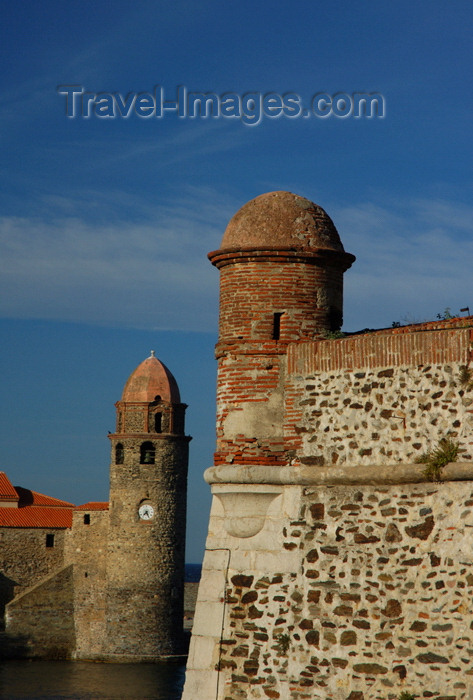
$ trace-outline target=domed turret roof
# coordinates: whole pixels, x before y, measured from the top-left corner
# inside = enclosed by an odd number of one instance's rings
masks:
[[[224,234],[221,245],[221,250],[234,248],[247,249],[284,248],[288,247],[307,250],[324,249],[343,252],[344,248],[332,220],[324,210],[316,204],[305,198],[286,191],[276,191],[263,194],[245,204],[231,219]]]
[[[126,402],[154,402],[158,396],[165,401],[173,403],[180,403],[180,395],[178,386],[176,380],[166,366],[157,359],[152,351],[151,356],[146,359],[136,368],[127,381],[124,388],[121,401]]]

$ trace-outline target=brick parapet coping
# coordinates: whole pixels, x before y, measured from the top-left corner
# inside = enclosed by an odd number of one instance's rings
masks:
[[[288,350],[288,374],[306,375],[318,371],[348,370],[381,367],[418,366],[432,364],[447,364],[454,361],[468,366],[472,359],[473,333],[473,318],[453,320],[457,322],[439,328],[437,324],[419,324],[423,327],[410,327],[376,331],[335,340],[313,341],[289,345]]]
[[[289,467],[291,466],[280,467],[256,465],[250,466],[239,466],[225,465],[210,467],[204,472],[204,479],[209,484],[277,485],[312,486],[361,485],[388,485],[416,483],[427,483],[423,471],[426,465],[415,463],[395,463],[387,465],[375,465],[339,468]],[[473,480],[473,462],[454,462],[445,466],[442,471],[441,482]]]
[[[364,334],[386,335],[390,334],[394,335],[433,331],[438,330],[444,330],[456,328],[469,328],[473,327],[473,316],[464,316],[462,317],[456,317],[448,319],[440,319],[433,321],[427,321],[405,325],[396,326],[387,328],[373,329],[368,329],[348,335],[356,336]]]

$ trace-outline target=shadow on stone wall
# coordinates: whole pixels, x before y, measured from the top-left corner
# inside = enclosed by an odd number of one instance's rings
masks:
[[[0,573],[0,631],[5,629],[5,607],[7,603],[11,601],[14,597],[14,589],[17,584],[17,582],[9,578],[2,573]]]
[[[1,630],[0,635],[0,660],[24,659],[29,657],[29,648],[27,636],[15,636]]]
[[[0,660],[26,658],[29,653],[28,637],[21,635],[13,635],[5,631],[5,607],[14,597],[14,590],[17,582],[0,572]]]
[[[0,661],[9,660],[32,659],[39,659],[53,661],[66,661],[71,660],[71,655],[70,650],[60,645],[56,646],[50,645],[45,649],[37,648],[33,640],[26,635],[17,635],[4,631],[0,631]]]

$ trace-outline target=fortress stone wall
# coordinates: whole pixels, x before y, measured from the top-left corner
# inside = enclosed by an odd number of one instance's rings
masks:
[[[473,522],[473,489],[470,481],[446,482],[441,484],[361,485],[284,486],[274,490],[261,531],[247,538],[238,538],[235,530],[229,533],[223,503],[228,495],[214,486],[215,500],[210,520],[208,545],[193,632],[188,679],[194,697],[307,699],[344,698],[396,698],[404,688],[425,697],[468,698],[473,682],[472,639],[472,597],[473,583],[471,537]]]
[[[443,437],[448,436],[458,441],[463,458],[471,461],[473,452],[473,392],[462,381],[462,368],[468,366],[472,357],[473,333],[471,327],[437,329],[438,324],[421,324],[410,328],[410,333],[392,332],[293,346],[288,351],[288,379],[286,385],[287,409],[286,434],[292,436],[301,464],[320,466],[384,465],[401,461],[413,461]]]
[[[217,446],[214,465],[204,475],[212,489],[213,499],[183,699],[250,700],[396,700],[402,691],[437,700],[461,700],[473,697],[473,541],[472,384],[470,374],[473,333],[473,317],[454,319],[326,340],[341,324],[342,273],[355,258],[344,252],[330,218],[308,200],[280,191],[253,199],[236,214],[225,232],[220,249],[208,255],[221,272],[220,330],[218,343]],[[434,482],[424,474],[425,465],[415,460],[437,448],[443,437],[452,441],[459,451]],[[300,282],[302,290],[311,286],[312,300],[286,290],[286,299],[272,271]],[[243,274],[257,264],[258,276]],[[233,291],[227,282],[230,277],[239,284]]]

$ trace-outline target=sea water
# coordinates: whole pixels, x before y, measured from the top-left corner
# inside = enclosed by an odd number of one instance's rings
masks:
[[[185,664],[164,663],[160,664],[122,664],[78,662],[12,661],[0,662],[0,697],[4,700],[28,699],[43,700],[116,700],[120,699],[169,700],[179,700],[181,697],[185,673]]]

